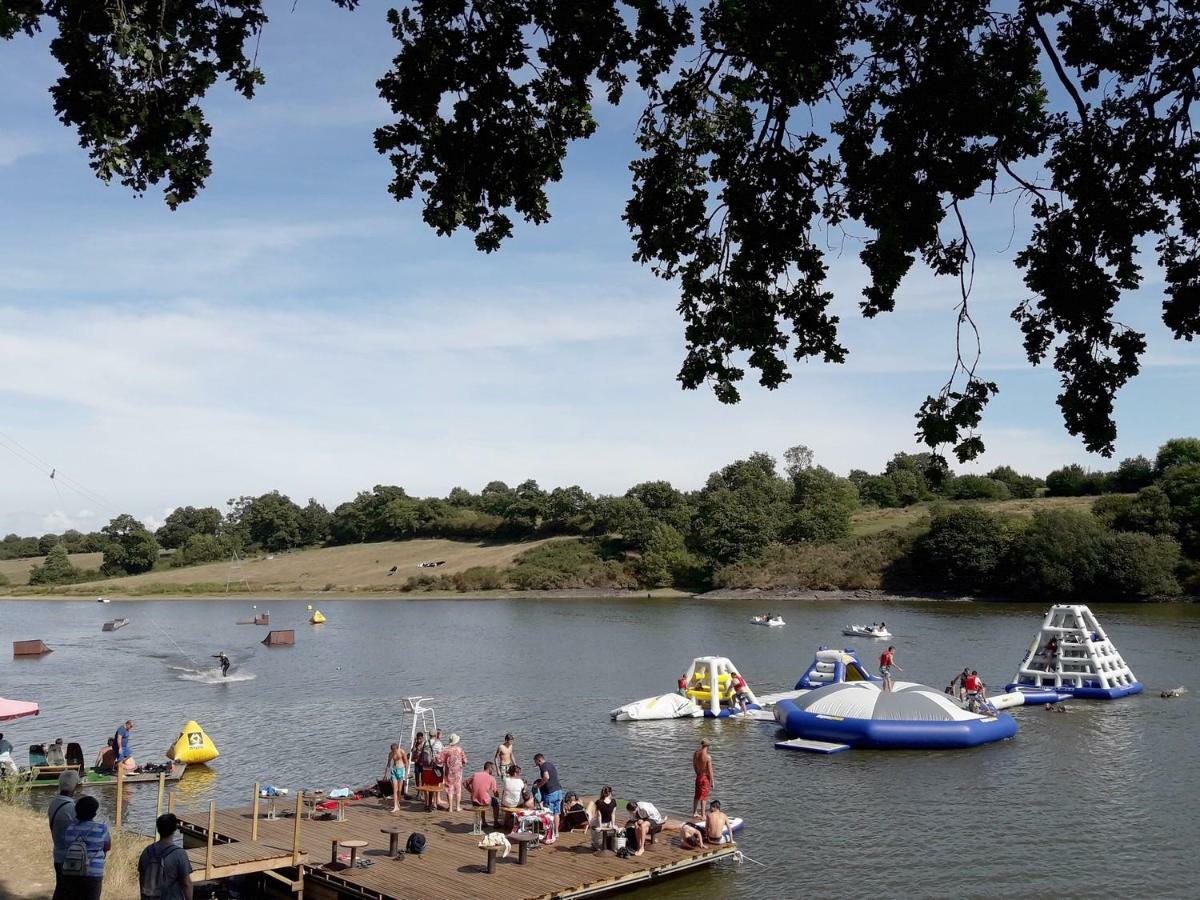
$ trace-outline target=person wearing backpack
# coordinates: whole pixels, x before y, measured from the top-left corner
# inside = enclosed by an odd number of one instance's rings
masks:
[[[67,848],[65,837],[67,827],[76,821],[74,796],[80,782],[79,772],[72,769],[60,774],[58,781],[59,792],[50,802],[48,809],[48,820],[53,846],[53,863],[55,874],[55,887],[54,900],[62,900],[61,888],[62,864]]]
[[[178,819],[173,813],[166,813],[156,818],[156,830],[160,838],[144,849],[138,860],[138,869],[141,900],[192,900],[193,889],[190,877],[192,868],[188,855],[174,840],[179,824]]]
[[[75,803],[76,821],[66,827],[64,838],[66,847],[61,868],[60,891],[55,891],[60,900],[100,900],[107,851],[111,850],[111,841],[107,826],[94,820],[100,804],[94,797],[84,796]]]

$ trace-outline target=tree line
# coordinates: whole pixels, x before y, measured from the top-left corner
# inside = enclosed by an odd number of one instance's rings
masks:
[[[1004,592],[1040,586],[1061,593],[1106,589],[1131,597],[1177,593],[1200,554],[1200,438],[1177,438],[1164,443],[1153,461],[1140,457],[1123,460],[1114,472],[1098,473],[1067,465],[1042,480],[1002,465],[984,475],[958,474],[933,455],[896,453],[879,474],[856,470],[844,478],[814,463],[812,452],[800,445],[784,452],[782,463],[760,451],[714,471],[699,490],[681,491],[665,480],[641,482],[621,495],[593,495],[577,485],[544,490],[532,479],[511,487],[495,480],[476,493],[457,486],[444,497],[413,498],[399,485],[378,485],[329,510],[312,498],[303,506],[278,491],[229,499],[225,513],[214,507],[178,507],[154,533],[130,514],[119,515],[98,532],[4,538],[0,545],[6,556],[47,555],[46,561],[31,572],[34,583],[58,584],[228,559],[234,554],[277,553],[305,547],[420,538],[443,538],[476,541],[516,541],[563,535],[589,537],[583,550],[540,550],[518,565],[516,587],[563,587],[581,579],[591,584],[656,587],[729,583],[730,575],[783,548],[810,548],[851,540],[851,515],[861,507],[901,507],[925,501],[992,500],[1104,493],[1091,512],[1040,511],[1028,525],[976,507],[934,507],[928,531],[905,547],[890,567],[925,588]],[[102,552],[103,561],[97,573],[73,567],[67,553]],[[416,578],[413,585],[460,586],[437,578]],[[471,590],[500,577],[480,572]]]

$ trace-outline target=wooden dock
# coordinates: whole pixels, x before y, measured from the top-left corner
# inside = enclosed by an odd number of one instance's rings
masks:
[[[344,821],[301,818],[298,843],[307,855],[308,864],[289,869],[283,860],[271,877],[283,876],[308,898],[364,898],[368,900],[563,900],[595,896],[649,883],[730,857],[737,850],[734,845],[707,846],[702,850],[688,850],[679,845],[678,818],[670,815],[667,827],[641,857],[598,856],[592,849],[590,833],[564,833],[554,844],[538,846],[530,852],[527,865],[518,865],[516,844],[507,859],[498,859],[495,873],[486,874],[487,852],[478,846],[482,836],[472,833],[473,814],[468,807],[464,812],[427,811],[417,802],[402,803],[401,813],[391,814],[389,800],[348,801]],[[253,807],[218,810],[213,821],[214,849],[237,848],[237,842],[251,842]],[[255,844],[276,848],[292,848],[296,823],[291,813],[269,821],[260,810]],[[358,858],[372,862],[367,868],[330,868],[333,840],[369,842]],[[401,828],[400,849],[412,831],[426,835],[425,854],[389,858],[388,835],[380,832],[391,825]],[[183,834],[191,841],[208,841],[208,814],[180,814]],[[197,849],[199,862],[195,878],[201,879],[204,848]]]

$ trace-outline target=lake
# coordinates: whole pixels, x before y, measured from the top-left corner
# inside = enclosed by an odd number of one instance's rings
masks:
[[[858,647],[873,669],[880,648],[840,636],[843,624],[887,620],[903,678],[942,687],[967,664],[997,690],[1011,679],[1046,610],[1042,607],[974,603],[644,600],[319,600],[327,624],[307,625],[306,600],[263,599],[96,602],[11,601],[0,603],[5,640],[43,638],[56,652],[36,660],[0,656],[0,695],[41,702],[42,716],[2,725],[23,764],[27,744],[59,737],[82,742],[88,762],[121,720],[134,718],[134,752],[141,761],[158,760],[188,719],[198,719],[222,752],[210,767],[190,770],[177,788],[183,806],[248,804],[253,781],[309,789],[370,783],[383,769],[388,744],[401,734],[401,696],[432,696],[443,733],[458,732],[473,767],[488,758],[507,730],[516,734],[517,758],[529,771],[535,751],[556,763],[565,787],[584,793],[612,783],[619,797],[646,799],[670,811],[691,809],[690,755],[702,736],[712,740],[717,789],[725,810],[748,821],[739,843],[748,858],[641,892],[654,897],[767,898],[869,894],[884,897],[1195,896],[1196,809],[1200,786],[1200,708],[1195,693],[1164,701],[1157,692],[1182,685],[1200,691],[1200,607],[1180,605],[1092,607],[1147,693],[1114,702],[1071,702],[1068,715],[1018,707],[1019,734],[1011,741],[962,752],[849,752],[826,757],[774,750],[773,724],[722,720],[612,723],[607,712],[628,701],[668,691],[695,655],[730,656],[759,693],[791,689],[821,644]],[[271,628],[296,628],[296,646],[270,649],[259,644],[268,629],[234,624],[251,615],[251,602],[271,614]],[[150,831],[156,790],[131,787],[132,824]],[[189,680],[222,649],[234,660],[229,682]],[[748,618],[769,608],[788,621],[786,628],[756,628]],[[101,633],[102,622],[124,615],[132,624],[113,633]],[[111,812],[112,789],[97,790],[104,811]]]

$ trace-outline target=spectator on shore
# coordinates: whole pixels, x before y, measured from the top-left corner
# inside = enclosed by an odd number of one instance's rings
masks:
[[[654,836],[661,832],[666,822],[666,817],[662,816],[654,805],[646,801],[629,801],[625,807],[630,814],[630,817],[626,824],[626,830],[627,842],[635,846],[634,856],[639,856],[644,853],[646,844],[654,842]]]
[[[76,821],[74,796],[81,781],[78,771],[69,770],[60,774],[58,781],[59,792],[50,802],[48,809],[48,820],[53,846],[53,862],[56,886],[54,896],[57,900],[61,898],[60,887],[62,875],[61,867],[67,846],[65,836],[67,827]]]
[[[539,797],[542,804],[557,816],[561,810],[563,792],[555,765],[547,760],[543,754],[539,753],[534,756],[534,763],[538,766],[539,776],[534,785],[534,791],[535,797]]]
[[[156,818],[156,829],[159,839],[143,850],[138,862],[138,870],[140,891],[143,899],[156,898],[160,900],[193,900],[193,891],[191,876],[192,868],[189,857],[182,847],[174,843],[178,827],[178,819],[173,813],[166,813]]]
[[[499,805],[499,791],[495,776],[495,764],[491,761],[486,761],[482,770],[474,773],[468,777],[464,785],[468,791],[472,804],[476,808],[481,808],[491,807],[493,814],[493,822],[496,829],[501,829]]]
[[[452,733],[449,737],[449,744],[436,756],[436,763],[443,769],[443,780],[448,799],[449,811],[461,811],[463,771],[467,763],[467,756],[459,744],[460,738],[458,734]]]
[[[99,900],[101,894],[107,853],[112,847],[107,825],[94,820],[100,804],[93,796],[84,796],[75,803],[76,821],[67,826],[64,837],[66,848],[63,857],[61,878],[55,895],[58,900]]]
[[[705,801],[712,789],[715,779],[714,768],[709,749],[710,741],[706,738],[701,740],[700,747],[693,753],[693,766],[695,774],[695,780],[692,817],[703,815]]]

